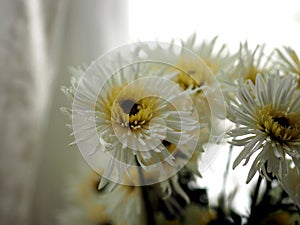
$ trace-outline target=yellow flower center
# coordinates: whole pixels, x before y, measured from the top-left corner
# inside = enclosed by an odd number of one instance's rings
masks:
[[[113,114],[114,119],[123,127],[127,127],[134,130],[138,129],[145,125],[149,125],[148,124],[153,117],[158,99],[155,97],[146,97],[139,100],[137,100],[133,98],[128,98],[127,95],[124,99],[122,96],[120,100],[118,100],[115,110],[117,114]]]
[[[299,136],[299,132],[300,132],[299,128],[300,126],[299,121],[294,114],[287,114],[283,112],[279,112],[274,110],[272,107],[272,105],[268,105],[261,109],[257,113],[259,121],[257,125],[258,128],[268,134],[268,135],[271,139],[276,141],[277,143],[281,144],[291,140]]]
[[[145,95],[144,91],[137,87],[134,91],[131,88],[113,87],[106,96],[99,96],[98,100],[94,107],[96,112],[100,112],[105,114],[107,121],[110,121],[116,125],[120,125],[125,128],[130,128],[131,130],[135,130],[147,125],[150,121],[155,115],[155,112],[162,100],[157,97],[153,96],[149,96]],[[148,96],[144,98],[143,96]]]
[[[176,78],[175,82],[179,84],[180,87],[184,90],[188,89],[190,86],[193,89],[200,87],[206,82],[208,81],[206,71],[205,69],[200,66],[202,65],[198,60],[192,59],[185,59],[181,58],[178,62],[178,68],[182,70],[181,71]]]
[[[250,68],[245,75],[244,78],[245,82],[246,80],[250,80],[254,83],[252,84],[255,84],[256,77],[258,73],[262,73],[264,71],[258,70],[255,66],[251,66]]]

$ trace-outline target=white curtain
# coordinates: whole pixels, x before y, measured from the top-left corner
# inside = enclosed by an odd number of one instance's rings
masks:
[[[72,166],[79,156],[76,147],[69,151],[67,145],[72,139],[67,137],[69,132],[63,125],[68,122],[59,111],[59,107],[68,104],[59,90],[61,85],[68,84],[69,76],[67,67],[85,63],[87,64],[101,54],[128,41],[127,16],[127,1],[113,0],[0,0],[0,123],[0,224],[11,225],[34,225],[55,224],[55,214],[63,208],[64,182],[69,174],[73,171]]]

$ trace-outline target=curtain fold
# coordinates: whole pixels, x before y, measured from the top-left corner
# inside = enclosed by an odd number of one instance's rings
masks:
[[[99,55],[113,47],[128,42],[127,23],[127,2],[114,0],[89,0],[85,1],[77,0],[0,0],[0,128],[0,225],[55,224],[55,215],[62,205],[63,187],[62,181],[66,179],[60,171],[67,170],[70,165],[69,158],[78,158],[78,152],[66,151],[69,140],[66,136],[68,132],[64,125],[66,121],[59,111],[59,107],[66,103],[63,96],[59,91],[61,84],[68,84],[67,67],[89,62]]]
[[[40,135],[43,130],[45,123],[47,104],[49,98],[51,78],[53,80],[53,74],[50,69],[52,66],[48,60],[48,53],[46,47],[46,36],[44,31],[45,23],[41,9],[41,2],[37,0],[22,1],[20,0],[8,1],[2,0],[0,3],[0,19],[1,23],[0,36],[0,65],[1,71],[0,94],[1,98],[0,103],[0,122],[1,130],[0,141],[1,145],[0,158],[0,212],[1,224],[28,224],[29,218],[29,213],[31,208],[38,161],[40,153],[38,146]]]

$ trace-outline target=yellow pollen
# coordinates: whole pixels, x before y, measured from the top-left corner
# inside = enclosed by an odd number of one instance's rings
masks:
[[[299,135],[299,123],[293,115],[288,115],[283,112],[279,112],[274,110],[271,105],[269,105],[257,111],[258,118],[258,122],[259,121],[257,125],[258,129],[266,133],[273,140],[280,144],[291,140],[295,138]]]

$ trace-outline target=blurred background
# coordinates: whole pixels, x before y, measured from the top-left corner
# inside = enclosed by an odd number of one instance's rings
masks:
[[[74,175],[77,162],[81,160],[79,152],[76,148],[67,146],[73,140],[69,136],[70,130],[64,126],[70,121],[58,110],[62,106],[70,104],[60,90],[60,86],[69,84],[70,75],[68,71],[69,66],[87,65],[97,57],[113,48],[136,40],[147,41],[169,41],[173,38],[185,39],[196,31],[198,42],[211,39],[217,35],[220,43],[226,43],[233,52],[237,50],[240,42],[248,40],[250,48],[265,43],[268,50],[275,47],[290,46],[300,53],[300,3],[296,0],[275,1],[215,0],[207,1],[187,0],[183,1],[133,0],[0,0],[0,173],[0,224],[43,225],[56,224],[56,214],[64,209],[65,182],[70,175]],[[211,168],[203,173],[204,179],[199,182],[210,187],[210,196],[216,195],[220,190],[220,186],[225,165],[222,160],[227,153],[221,151]],[[247,179],[243,175],[248,169],[233,172],[230,182],[232,188]],[[213,173],[220,173],[220,179],[210,179]],[[247,188],[242,185],[238,188],[241,195]],[[247,198],[241,210],[246,210],[248,202]]]

